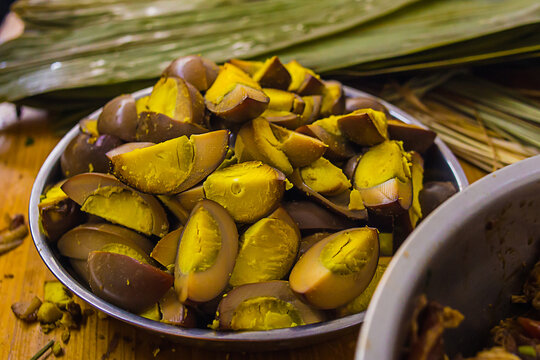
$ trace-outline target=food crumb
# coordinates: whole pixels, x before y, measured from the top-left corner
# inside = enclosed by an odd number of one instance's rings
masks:
[[[25,140],[24,146],[25,145],[27,147],[33,145],[35,142],[34,138],[30,136],[27,136]]]
[[[103,320],[108,318],[108,315],[103,312],[98,310],[97,315],[99,319]]]
[[[125,336],[122,337],[122,339],[126,342],[131,342],[134,340],[130,337],[125,335]]]
[[[40,299],[35,296],[31,301],[22,301],[12,304],[11,308],[16,317],[22,320],[29,322],[33,322],[37,320],[37,312],[42,303]]]
[[[63,356],[63,350],[59,342],[55,342],[52,347],[52,352],[55,357],[58,357]]]
[[[94,310],[90,308],[87,308],[83,310],[83,315],[84,317],[88,317],[94,314],[95,312]]]
[[[49,324],[53,324],[57,321],[61,319],[63,315],[63,313],[57,305],[53,303],[49,302],[43,302],[39,308],[37,314],[37,319],[42,323]]]
[[[115,332],[109,343],[106,351],[101,358],[101,360],[105,360],[109,358],[112,353],[114,352],[118,345],[120,336],[119,337],[119,333]]]
[[[160,351],[160,348],[158,347],[156,347],[153,351],[152,353],[154,357],[156,357]]]
[[[64,344],[67,344],[69,341],[70,337],[70,333],[69,329],[65,329],[62,333],[61,335],[61,339]]]
[[[56,328],[56,325],[53,323],[40,323],[40,327],[43,333],[46,334],[47,334],[52,331]]]
[[[7,218],[8,226],[0,231],[0,253],[6,253],[12,250],[21,245],[24,239],[28,234],[28,229],[25,220],[24,215],[20,214],[16,214],[13,216],[9,216],[9,214],[5,214],[6,220]]]

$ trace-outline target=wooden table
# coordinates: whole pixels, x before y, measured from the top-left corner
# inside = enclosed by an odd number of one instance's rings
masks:
[[[65,354],[63,359],[101,359],[106,352],[112,339],[118,339],[116,347],[108,359],[153,359],[175,359],[352,359],[354,355],[357,333],[352,333],[339,339],[308,347],[284,351],[261,353],[225,353],[204,349],[165,343],[143,331],[111,318],[102,318],[93,314],[81,329],[72,331],[69,343],[63,346]],[[29,359],[51,339],[60,340],[61,329],[44,334],[37,323],[27,324],[15,318],[10,308],[11,304],[18,301],[31,299],[35,295],[42,298],[44,281],[55,279],[43,263],[34,246],[31,238],[28,235],[22,245],[10,252],[0,256],[0,323],[4,329],[0,335],[0,359]],[[42,114],[24,114],[25,121],[11,123],[10,116],[0,111],[0,190],[0,220],[6,214],[23,213],[26,218],[31,187],[41,165],[60,138],[53,134],[47,121]],[[471,183],[486,174],[484,172],[462,162],[462,164]]]

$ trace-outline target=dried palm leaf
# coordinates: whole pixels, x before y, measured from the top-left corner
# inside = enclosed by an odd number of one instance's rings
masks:
[[[437,132],[438,136],[449,146],[456,155],[487,171],[493,171],[531,156],[540,155],[540,124],[537,120],[538,106],[535,102],[516,94],[507,88],[475,77],[454,72],[413,79],[403,86],[388,88],[383,95],[409,112],[428,127]],[[470,93],[471,89],[476,90],[474,94]]]

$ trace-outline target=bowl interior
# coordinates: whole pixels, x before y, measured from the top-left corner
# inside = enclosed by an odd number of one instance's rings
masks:
[[[39,218],[38,207],[40,196],[47,185],[57,182],[61,177],[59,161],[61,155],[68,144],[80,132],[76,125],[58,144],[43,164],[35,180],[29,203],[29,221],[31,233],[36,247],[45,264],[58,279],[76,295],[91,305],[111,316],[147,330],[157,332],[176,341],[199,346],[210,346],[221,349],[234,350],[267,350],[302,346],[329,339],[358,328],[364,318],[364,313],[357,314],[317,324],[262,332],[219,332],[203,329],[186,329],[157,322],[143,318],[110,304],[93,294],[85,284],[78,279],[68,264],[47,241],[39,228]],[[453,154],[440,140],[436,138],[436,146],[432,146],[425,155],[425,180],[451,181],[460,191],[464,189],[468,183],[464,173]],[[418,122],[396,107],[381,100],[377,99],[383,103],[394,117],[405,122],[419,124]],[[373,96],[354,89],[346,88],[346,95],[351,96]],[[133,94],[136,99],[151,93],[151,87]],[[101,109],[88,116],[96,119]]]

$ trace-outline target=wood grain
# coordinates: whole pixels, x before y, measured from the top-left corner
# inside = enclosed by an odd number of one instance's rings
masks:
[[[101,318],[96,314],[89,317],[87,323],[79,330],[72,331],[69,343],[63,346],[65,352],[64,359],[102,359],[107,350],[112,339],[119,339],[116,347],[108,359],[231,359],[256,359],[260,360],[281,359],[353,359],[357,334],[352,333],[339,339],[303,348],[283,351],[260,353],[227,353],[179,345],[170,344],[146,332],[111,318]],[[29,235],[21,246],[10,252],[0,256],[0,323],[4,329],[0,333],[0,359],[28,359],[32,356],[51,339],[60,340],[61,330],[56,330],[44,335],[38,324],[27,324],[15,318],[10,308],[11,304],[18,301],[31,299],[34,294],[42,298],[44,281],[55,279],[42,262]],[[0,112],[0,190],[0,222],[4,214],[22,213],[27,217],[28,202],[33,181],[41,165],[60,138],[52,133],[49,122],[41,116],[32,113],[22,122],[10,123],[6,121],[6,115]],[[467,164],[465,164],[465,171],[471,182],[486,174]]]

